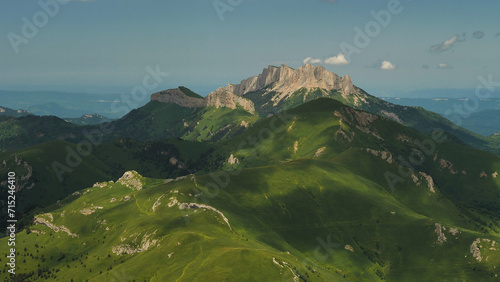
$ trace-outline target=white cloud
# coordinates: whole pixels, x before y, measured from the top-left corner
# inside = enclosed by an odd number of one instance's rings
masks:
[[[451,49],[455,43],[465,41],[465,35],[459,36],[458,34],[447,40],[444,42],[431,46],[430,51],[436,53],[440,53]]]
[[[451,39],[450,39],[444,42],[443,45],[443,49],[447,49],[451,47],[457,40],[458,39],[458,35],[453,36]]]
[[[348,65],[350,62],[345,58],[344,54],[340,53],[336,56],[335,56],[328,58],[325,60],[325,64],[338,65]]]
[[[445,63],[439,63],[437,66],[438,69],[450,69],[453,68],[449,65]]]
[[[311,57],[307,57],[307,58],[303,60],[304,65],[305,64],[309,63],[312,64],[316,64],[321,63],[323,62],[319,59],[314,59]]]
[[[396,65],[395,65],[390,62],[385,60],[381,64],[380,69],[385,70],[394,70],[396,67]]]

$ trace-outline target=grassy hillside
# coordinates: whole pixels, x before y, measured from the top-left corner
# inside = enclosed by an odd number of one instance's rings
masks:
[[[368,94],[360,88],[360,92],[368,96],[367,103],[363,103],[358,105],[344,101],[343,102],[357,109],[365,110],[376,114],[388,117],[399,122],[404,125],[415,129],[425,134],[430,134],[432,130],[439,129],[449,133],[457,137],[465,143],[479,149],[488,151],[496,154],[500,154],[500,143],[456,125],[447,119],[436,113],[428,111],[421,107],[411,107],[401,106],[389,103]]]
[[[490,209],[488,213],[496,214],[496,220],[500,219],[500,179],[495,173],[500,173],[500,157],[465,145],[453,136],[443,133],[444,142],[432,142],[433,148],[427,144],[432,138],[386,118],[378,117],[362,111],[355,111],[335,100],[323,98],[302,105],[276,117],[264,120],[234,139],[220,143],[228,158],[230,154],[239,159],[243,167],[274,165],[288,161],[306,158],[328,160],[349,156],[352,170],[367,173],[372,170],[371,165],[365,165],[352,153],[360,151],[369,152],[395,166],[373,176],[381,186],[390,186],[385,176],[386,171],[401,178],[394,184],[396,191],[400,183],[415,182],[412,175],[401,176],[399,166],[405,166],[404,160],[408,163],[414,152],[423,152],[422,145],[432,150],[424,154],[421,164],[411,164],[413,174],[421,177],[421,173],[431,176],[435,185],[450,198],[468,208]],[[260,133],[272,128],[272,123],[278,127],[283,125],[282,129],[273,132],[271,138],[259,138],[268,136]],[[261,142],[249,142],[254,137]]]
[[[34,210],[31,226],[18,234],[21,264],[17,274],[27,281],[47,278],[98,281],[116,279],[163,281],[238,281],[245,279],[264,281],[318,281],[359,280],[418,281],[496,281],[500,272],[500,252],[498,245],[500,238],[500,157],[465,146],[451,136],[444,142],[436,142],[425,150],[420,146],[432,138],[391,120],[353,109],[333,99],[318,99],[274,116],[256,121],[254,125],[235,137],[215,143],[199,143],[174,139],[167,142],[143,143],[127,140],[106,143],[87,159],[71,185],[77,187],[98,171],[105,172],[108,182],[84,189],[43,210]],[[33,175],[51,175],[42,171],[49,154],[61,160],[59,144],[51,149],[34,147],[20,156],[33,161]],[[401,175],[404,159],[408,160],[416,150],[431,151],[405,176]],[[389,185],[387,173],[399,176],[401,181]],[[123,172],[132,169],[153,178],[145,178],[135,173],[128,173],[117,181]],[[172,156],[185,165],[184,170],[170,162]],[[159,180],[181,174],[188,175],[177,179]],[[0,243],[0,252],[7,247],[4,237]],[[217,117],[216,112],[206,111],[206,115]]]
[[[124,171],[134,169],[148,177],[176,176],[197,171],[209,171],[220,168],[231,169],[236,163],[243,167],[256,167],[275,165],[294,160],[307,159],[331,160],[353,151],[368,151],[374,154],[391,156],[391,163],[402,164],[398,157],[408,160],[413,151],[421,149],[415,144],[430,138],[390,120],[364,112],[355,111],[332,99],[320,99],[305,104],[282,114],[258,121],[247,113],[224,109],[207,108],[201,114],[201,122],[190,121],[197,127],[184,138],[201,140],[224,134],[229,135],[239,133],[230,127],[225,131],[217,132],[216,126],[230,121],[253,120],[257,122],[238,136],[213,144],[176,140],[143,143],[124,139],[94,146],[91,155],[82,158],[82,163],[68,173],[64,172],[64,180],[59,182],[53,167],[54,161],[67,166],[68,146],[76,152],[77,148],[74,144],[58,142],[49,143],[14,153],[0,154],[0,161],[6,160],[7,164],[0,172],[19,169],[19,175],[26,175],[33,171],[31,178],[22,183],[26,188],[36,184],[37,189],[24,190],[30,195],[23,208],[30,210],[30,206],[37,202],[39,206],[45,206],[75,191],[99,181],[116,178]],[[434,182],[447,196],[466,208],[480,209],[498,216],[500,203],[498,187],[500,178],[492,176],[500,170],[499,160],[497,156],[470,148],[451,138],[445,143],[437,145],[431,154],[419,165],[413,167],[413,174],[422,178],[423,174],[431,176]],[[398,165],[387,172],[399,177],[395,187],[400,183],[415,181],[413,176],[400,177]],[[377,178],[380,186],[389,186],[385,174],[381,173]],[[357,158],[353,156],[353,170],[358,169]],[[495,217],[484,219],[487,224],[495,222]],[[372,170],[367,166],[362,166],[366,172]],[[16,162],[16,155],[22,160]],[[482,193],[475,193],[479,188]],[[230,162],[231,154],[234,159]]]
[[[203,108],[187,108],[176,105],[152,101],[142,107],[134,110],[122,118],[109,124],[114,130],[104,138],[107,142],[121,138],[129,138],[141,141],[148,141],[180,137],[187,140],[196,141],[216,141],[228,139],[239,134],[260,119],[241,109],[215,108],[211,107]],[[432,130],[439,129],[449,133],[466,144],[482,150],[486,150],[496,154],[500,154],[500,142],[498,138],[485,137],[457,126],[438,114],[431,112],[419,107],[409,107],[392,104],[368,94],[361,89],[355,94],[345,97],[335,90],[329,91],[317,88],[309,89],[299,89],[288,98],[282,100],[276,105],[268,98],[278,93],[267,93],[268,87],[245,94],[245,97],[253,101],[257,111],[261,117],[266,117],[270,114],[294,108],[310,101],[324,97],[332,98],[359,110],[363,110],[392,119],[402,124],[413,128],[425,134],[430,134]],[[73,127],[54,117],[39,117],[33,116],[28,118],[10,119],[0,119],[0,151],[14,151],[45,142],[60,139],[75,143],[80,142],[84,137],[83,130],[89,131],[96,130],[100,126]],[[179,87],[187,96],[201,98],[199,95],[184,87]]]
[[[82,140],[82,129],[75,125],[53,116],[45,116],[43,117],[30,115],[18,118],[8,118],[0,119],[0,151],[13,151],[21,148],[25,148],[46,142],[56,140]]]
[[[200,95],[194,92],[186,87],[183,86],[179,86],[179,89],[186,95],[190,97],[199,98],[204,99],[202,98],[205,98]]]
[[[13,153],[0,153],[0,190],[4,195],[7,189],[6,180],[8,171],[14,171],[19,177],[17,182],[20,190],[16,193],[21,200],[17,202],[17,210],[19,217],[29,218],[33,212],[40,208],[53,204],[74,192],[98,182],[117,178],[122,175],[123,171],[135,169],[145,176],[160,178],[176,177],[207,168],[209,165],[201,161],[211,149],[211,144],[195,144],[189,141],[173,140],[144,143],[126,139],[121,139],[116,141],[105,143],[92,147],[92,153],[86,156],[69,153],[78,151],[77,145],[61,141],[50,142]],[[75,158],[80,158],[79,162],[75,163]],[[2,219],[6,215],[2,213]],[[68,158],[72,162],[67,162]],[[5,165],[1,164],[5,160]],[[23,219],[22,224],[26,223]]]
[[[359,88],[357,94],[352,94],[346,97],[335,90],[327,91],[323,89],[316,88],[310,89],[299,89],[287,98],[282,100],[276,105],[269,101],[269,97],[278,94],[274,92],[267,92],[271,85],[266,88],[245,94],[245,97],[253,101],[256,107],[257,112],[262,116],[266,116],[272,112],[278,112],[296,107],[315,99],[325,97],[337,100],[356,109],[366,111],[392,119],[404,125],[415,129],[425,134],[430,134],[433,129],[440,129],[454,135],[465,143],[478,149],[490,151],[496,154],[500,154],[500,142],[495,139],[485,137],[456,125],[440,115],[436,113],[428,111],[421,107],[414,107],[402,106],[390,103],[369,94]]]
[[[0,151],[15,151],[46,142],[56,140],[64,140],[69,142],[76,143],[86,139],[85,132],[103,131],[102,126],[107,128],[103,141],[111,141],[123,138],[129,138],[140,141],[150,141],[181,137],[186,140],[195,141],[216,141],[229,138],[238,134],[260,118],[250,114],[242,109],[236,109],[208,107],[201,109],[186,108],[173,104],[169,104],[152,101],[141,108],[132,111],[121,119],[104,124],[79,126],[56,117],[50,117],[30,116],[18,118],[0,117]]]
[[[301,160],[268,167],[245,169],[231,179],[228,185],[216,193],[210,184],[214,180],[208,175],[191,176],[173,181],[147,179],[133,173],[130,179],[102,183],[65,199],[61,203],[36,216],[33,226],[18,234],[17,241],[23,263],[17,273],[26,281],[44,279],[106,281],[123,277],[138,280],[218,281],[222,280],[239,281],[246,279],[264,281],[294,281],[294,277],[306,281],[371,280],[407,281],[417,277],[422,280],[470,280],[493,281],[500,271],[494,267],[500,263],[500,252],[491,240],[497,242],[500,238],[497,233],[483,234],[474,229],[469,218],[439,193],[429,193],[428,189],[411,184],[401,187],[420,200],[415,207],[407,206],[400,196],[391,194],[383,187],[345,167],[342,161],[328,161]],[[471,246],[479,246],[481,262],[471,252]],[[383,160],[373,158],[371,164],[384,168]],[[0,251],[6,251],[4,242],[0,246]]]

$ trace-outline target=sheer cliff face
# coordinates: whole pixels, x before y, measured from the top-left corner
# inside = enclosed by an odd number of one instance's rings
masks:
[[[278,94],[273,97],[274,104],[278,104],[281,100],[289,98],[293,93],[302,88],[321,88],[327,90],[336,90],[342,94],[345,98],[351,94],[356,94],[357,91],[348,75],[342,78],[320,66],[314,66],[307,64],[295,70],[282,64],[280,67],[270,66],[259,75],[249,78],[236,85],[230,84],[226,87],[227,90],[241,96],[251,92],[266,88],[266,92],[277,92]]]
[[[255,110],[253,102],[250,100],[239,96],[233,93],[228,91],[224,88],[220,88],[216,91],[209,94],[205,99],[192,97],[185,95],[179,88],[167,90],[152,94],[151,101],[158,101],[164,103],[169,103],[176,104],[183,107],[194,108],[202,108],[207,106],[224,107],[235,109],[239,106],[250,113],[254,114]]]
[[[221,107],[227,107],[232,109],[236,109],[239,105],[245,110],[253,114],[255,113],[254,103],[250,100],[237,95],[230,91],[225,88],[219,88],[214,92],[210,93],[205,99],[207,106],[214,106],[218,108]]]
[[[164,103],[171,103],[176,104],[183,107],[194,108],[201,108],[206,106],[206,101],[200,98],[190,97],[185,94],[178,88],[174,89],[171,89],[152,94],[151,101],[158,101]]]

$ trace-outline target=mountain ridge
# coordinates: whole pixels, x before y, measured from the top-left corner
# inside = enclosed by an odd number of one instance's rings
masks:
[[[204,98],[200,96],[189,95],[186,93],[193,92],[185,87],[183,88],[180,87],[175,89],[170,89],[155,93],[151,95],[151,101],[157,101],[163,103],[169,103],[176,104],[182,107],[193,108],[203,108],[212,106],[217,108],[224,107],[234,109],[240,107],[252,114],[254,114],[255,110],[253,102],[243,97],[238,96],[233,93],[220,88],[208,95]]]
[[[259,121],[237,136],[214,143],[172,140],[171,146],[163,142],[147,143],[125,140],[100,145],[95,154],[101,161],[92,161],[76,169],[99,172],[97,165],[109,166],[113,170],[100,177],[74,171],[66,181],[70,190],[60,189],[61,184],[44,183],[47,190],[57,187],[66,194],[50,207],[33,211],[23,220],[29,227],[17,234],[18,241],[28,241],[25,261],[18,270],[25,280],[49,278],[66,280],[76,276],[98,281],[113,279],[113,271],[130,271],[136,280],[167,279],[176,278],[185,281],[252,277],[256,280],[315,281],[360,280],[375,281],[410,281],[415,277],[431,281],[435,278],[492,281],[498,276],[500,231],[499,156],[454,143],[437,143],[434,152],[392,191],[384,178],[385,171],[397,172],[401,162],[399,156],[408,156],[418,147],[419,141],[430,137],[389,119],[347,106],[334,99],[321,98]],[[43,150],[38,146],[17,154],[1,153],[0,160],[6,159],[5,171],[13,169],[21,177],[33,170],[31,181],[37,178],[54,179],[41,161],[51,162],[54,155],[64,161],[63,145],[46,143],[41,147],[53,147]],[[34,189],[17,191],[22,198],[43,186],[38,182]],[[77,179],[85,177],[86,187],[76,187]],[[330,248],[318,250],[318,242],[328,242]],[[168,167],[173,173],[147,171]],[[0,250],[7,249],[6,238],[1,238]],[[180,177],[174,173],[187,167]],[[129,158],[136,158],[139,163],[131,164]],[[274,127],[272,135],[263,134]]]
[[[233,109],[240,106],[245,110],[253,114],[257,114],[262,117],[298,106],[312,100],[323,97],[333,98],[356,109],[368,111],[375,114],[389,118],[402,124],[411,127],[428,134],[435,129],[439,129],[454,135],[471,146],[499,154],[500,150],[500,143],[497,138],[485,137],[455,125],[447,119],[441,116],[420,107],[412,107],[397,105],[371,95],[362,89],[354,85],[349,75],[341,77],[321,66],[314,66],[309,63],[296,69],[283,65],[279,67],[273,66],[264,69],[259,75],[250,77],[241,81],[240,84],[229,84],[225,87],[221,87],[205,97],[205,101],[211,101],[207,106],[226,107]],[[248,100],[242,100],[237,97],[245,98]],[[199,103],[203,104],[200,98]]]
[[[111,122],[117,129],[103,138],[108,141],[123,138],[131,138],[144,141],[177,137],[200,141],[218,141],[237,135],[259,119],[290,109],[319,98],[332,98],[356,109],[367,111],[380,116],[386,117],[424,133],[430,134],[432,130],[437,129],[447,132],[473,147],[495,153],[500,153],[500,138],[485,137],[457,126],[441,116],[421,108],[396,105],[373,96],[353,84],[350,76],[341,77],[320,66],[313,66],[308,64],[296,70],[284,65],[278,67],[270,66],[259,75],[244,80],[239,84],[219,88],[204,98],[185,87],[161,91],[151,95],[151,101],[144,106],[133,110],[119,120]],[[81,128],[71,128],[66,124],[54,121],[53,126],[48,130],[35,129],[37,133],[19,129],[30,125],[31,120],[13,119],[8,120],[2,119],[0,123],[0,130],[8,133],[0,139],[3,150],[15,150],[59,138],[72,142],[81,141]],[[44,125],[43,118],[34,118],[34,122]],[[233,115],[236,120],[232,122],[226,115]],[[87,130],[93,130],[90,125]],[[66,134],[69,129],[70,135]]]

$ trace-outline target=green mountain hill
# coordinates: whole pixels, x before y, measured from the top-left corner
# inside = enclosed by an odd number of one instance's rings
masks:
[[[500,157],[468,146],[452,135],[437,131],[426,135],[385,117],[352,108],[332,99],[322,98],[259,120],[236,136],[213,143],[190,142],[177,139],[156,143],[121,140],[101,144],[65,181],[79,193],[62,188],[63,198],[42,210],[36,209],[24,218],[30,226],[16,235],[20,248],[27,248],[17,258],[24,261],[18,270],[18,277],[27,281],[40,279],[105,281],[114,279],[199,281],[216,280],[311,281],[366,280],[412,281],[416,279],[426,281],[464,280],[496,281],[500,272],[500,252],[498,245],[500,238]],[[35,185],[55,183],[57,178],[47,162],[65,159],[64,144],[51,142],[21,152],[0,154],[0,159],[13,158],[19,170],[25,169],[25,161],[40,180]],[[12,168],[12,159],[8,159],[0,173]],[[7,252],[6,237],[0,241],[0,251]],[[35,192],[36,187],[19,193]],[[105,181],[91,186],[93,181]],[[171,162],[172,155],[179,163]]]
[[[141,108],[133,110],[122,118],[118,120],[103,124],[90,124],[94,123],[81,120],[73,123],[86,123],[90,125],[78,126],[65,120],[51,116],[33,116],[18,118],[0,118],[0,151],[15,151],[46,142],[56,140],[64,140],[68,142],[76,143],[86,140],[89,132],[101,132],[104,141],[111,141],[123,138],[130,138],[141,141],[152,141],[179,137],[191,141],[215,141],[231,137],[240,133],[261,118],[250,113],[238,104],[234,104],[234,109],[217,105],[206,105],[203,99],[198,95],[184,87],[180,87],[184,92],[177,91],[176,102],[158,102],[154,93],[151,101]],[[199,107],[193,107],[188,103],[182,103],[183,99],[189,99],[200,100],[203,105]],[[165,99],[164,95],[160,100]],[[98,118],[101,123],[102,119]]]
[[[177,137],[193,141],[219,141],[238,135],[258,120],[271,114],[293,108],[322,97],[333,98],[356,109],[363,110],[388,118],[427,134],[437,128],[455,136],[463,142],[476,148],[500,154],[500,143],[498,139],[479,135],[458,126],[439,115],[419,107],[410,107],[396,105],[370,95],[353,84],[349,76],[341,77],[321,67],[308,64],[296,70],[283,65],[279,67],[270,66],[259,75],[243,80],[240,84],[221,87],[204,98],[185,87],[158,92],[153,94],[149,103],[139,109],[133,110],[121,119],[111,122],[109,126],[115,130],[103,137],[105,141],[112,141],[121,138],[131,138],[142,141],[149,141]],[[33,117],[28,120],[0,120],[0,130],[6,134],[0,135],[0,150],[9,151],[21,149],[52,140],[62,139],[76,144],[85,138],[83,131],[92,131],[98,129],[100,125],[91,125],[84,128],[74,128],[52,118],[48,126],[39,127],[46,122],[47,117]],[[18,128],[31,128],[23,131]]]
[[[350,76],[340,77],[334,73],[327,70],[321,66],[314,66],[307,64],[295,70],[283,64],[279,67],[270,66],[257,76],[251,77],[236,85],[231,84],[221,89],[247,98],[254,103],[257,111],[260,115],[265,116],[272,112],[280,111],[292,108],[320,97],[327,97],[335,99],[354,108],[371,112],[378,115],[387,117],[400,123],[418,130],[429,135],[431,130],[440,129],[456,136],[466,143],[474,147],[500,154],[500,144],[497,140],[485,137],[467,130],[456,125],[438,114],[426,110],[420,107],[410,107],[393,104],[368,94],[364,90],[353,85]]]
[[[128,139],[121,139],[116,141],[99,144],[92,146],[90,154],[80,154],[78,145],[62,141],[52,141],[23,150],[12,153],[0,153],[0,172],[2,176],[0,180],[0,191],[6,194],[7,182],[5,177],[10,170],[19,175],[17,196],[23,200],[17,203],[17,212],[22,216],[30,217],[30,212],[50,205],[72,193],[97,182],[116,178],[122,175],[125,170],[137,169],[142,174],[158,178],[177,177],[210,167],[204,163],[199,163],[211,149],[211,145],[180,140],[157,141],[144,143]]]
[[[53,116],[38,116],[30,115],[27,116],[16,118],[5,117],[0,119],[0,139],[1,151],[12,151],[32,146],[46,142],[56,140],[82,140],[83,138],[82,128]]]

